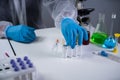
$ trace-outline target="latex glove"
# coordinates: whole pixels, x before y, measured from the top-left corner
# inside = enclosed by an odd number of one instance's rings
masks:
[[[74,48],[76,44],[77,39],[78,37],[78,45],[82,45],[83,39],[87,41],[88,39],[88,34],[86,30],[82,27],[78,25],[75,21],[69,18],[66,18],[62,20],[61,25],[61,30],[64,37],[68,46],[71,46],[71,48]]]
[[[36,29],[23,25],[18,25],[16,26],[8,26],[6,30],[5,31],[6,37],[15,41],[26,43],[29,43],[35,40],[36,36],[34,30]]]

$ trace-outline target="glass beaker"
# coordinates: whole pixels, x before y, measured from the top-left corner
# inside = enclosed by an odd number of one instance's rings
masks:
[[[107,30],[106,32],[106,27],[104,21],[105,23],[105,14],[99,13],[99,20],[97,24],[96,28],[92,35],[90,39],[90,42],[97,45],[103,47],[101,46],[105,43],[104,42],[108,37]]]

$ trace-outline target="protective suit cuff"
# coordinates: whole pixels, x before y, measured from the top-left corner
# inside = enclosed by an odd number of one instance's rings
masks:
[[[6,38],[7,38],[7,37],[6,33],[8,29],[10,26],[11,25],[7,25],[3,33],[4,34],[3,37]]]
[[[5,21],[0,21],[0,38],[6,38],[6,29],[9,27],[7,26],[13,25],[11,22]]]

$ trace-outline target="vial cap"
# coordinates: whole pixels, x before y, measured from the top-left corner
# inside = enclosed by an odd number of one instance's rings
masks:
[[[10,61],[11,64],[14,64],[15,62],[14,58],[13,60],[12,58]]]
[[[33,66],[33,64],[31,62],[29,65],[29,68],[32,68]]]
[[[16,67],[15,66],[14,71],[19,71],[19,69],[20,68]]]
[[[101,51],[101,55],[105,57],[108,57],[108,55],[105,51]]]
[[[23,61],[22,61],[18,64],[21,66],[25,65]]]
[[[26,56],[25,55],[24,60],[28,60],[28,57]]]
[[[27,59],[26,64],[30,64],[31,62],[32,61],[28,60]]]
[[[12,64],[13,69],[14,68],[18,66],[16,64]]]
[[[22,70],[26,69],[26,66],[25,65],[21,67]]]
[[[22,61],[21,58],[17,58],[17,62],[21,62]]]

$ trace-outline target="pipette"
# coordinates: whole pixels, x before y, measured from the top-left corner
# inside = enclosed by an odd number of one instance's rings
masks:
[[[120,63],[120,57],[117,56],[106,52],[104,51],[97,51],[92,53],[98,55],[105,57],[109,59]]]

